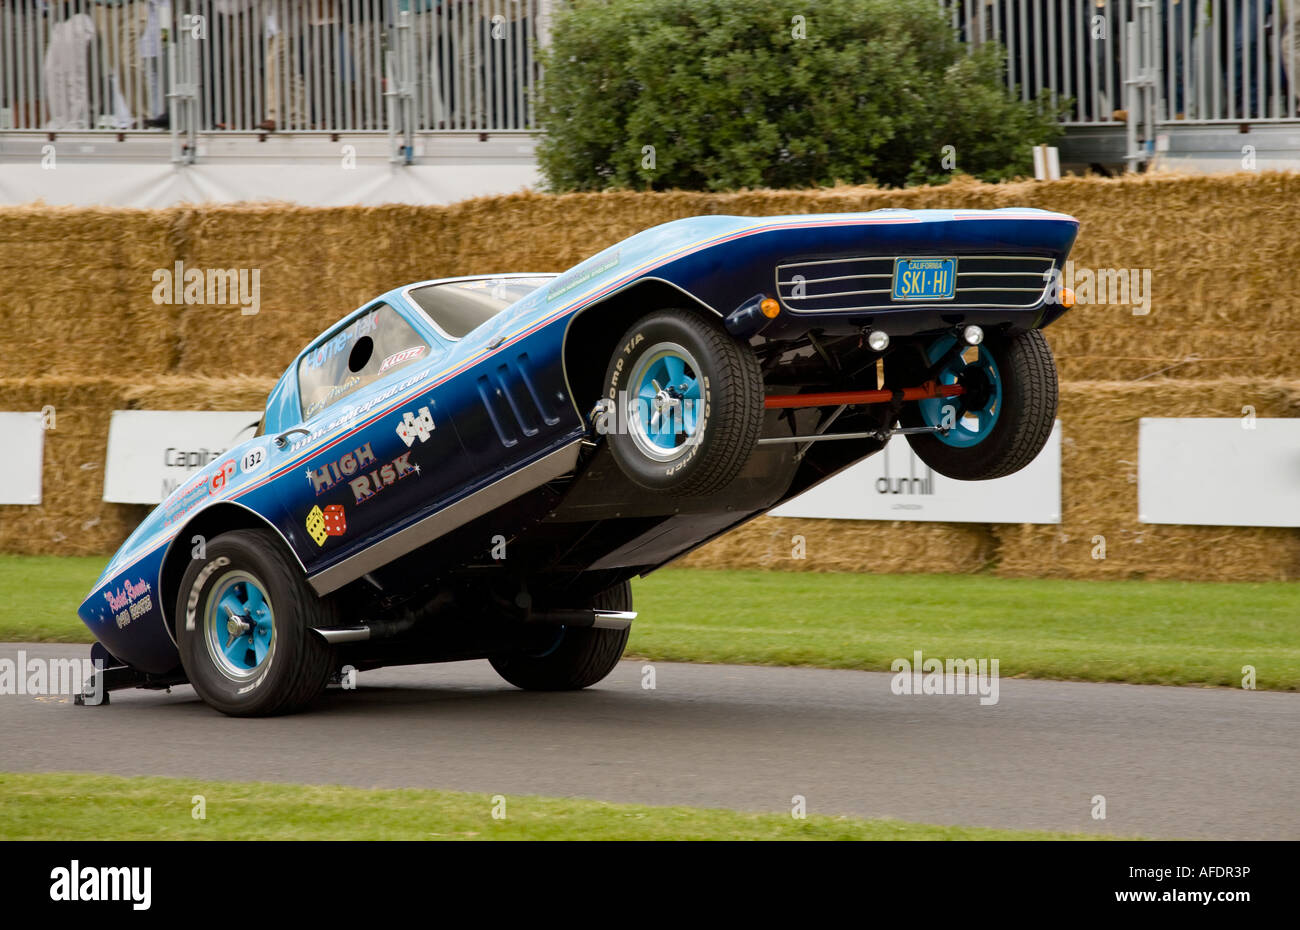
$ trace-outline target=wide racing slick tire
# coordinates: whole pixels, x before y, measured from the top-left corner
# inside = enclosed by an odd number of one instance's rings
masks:
[[[738,475],[755,447],[764,417],[762,375],[757,359],[748,346],[730,336],[719,324],[687,310],[660,310],[644,316],[624,333],[606,369],[603,401],[605,413],[596,428],[607,434],[612,455],[627,478],[643,488],[681,495],[703,495],[718,491]]]
[[[946,356],[950,359],[936,375],[941,384],[961,383],[967,392],[959,397],[918,401],[905,406],[899,418],[903,427],[947,426],[946,432],[908,434],[907,439],[918,457],[938,473],[957,480],[987,480],[1011,475],[1028,465],[1044,447],[1053,428],[1058,402],[1058,376],[1050,348],[1040,330],[1032,330],[1009,337],[990,336],[986,341],[955,356],[950,351],[956,343],[956,336],[945,336],[926,349],[927,359],[932,365]],[[906,367],[915,379],[925,373],[918,358]]]
[[[178,646],[184,670],[199,696],[212,707],[230,716],[270,716],[299,710],[323,691],[332,668],[333,650],[311,627],[332,625],[332,601],[319,599],[308,585],[298,567],[273,533],[265,530],[237,530],[218,535],[206,544],[204,556],[190,560],[179,587],[176,609]]]
[[[490,657],[491,666],[508,682],[521,689],[544,691],[579,690],[601,681],[614,669],[623,654],[630,632],[628,628],[620,629],[561,627],[554,641],[543,651],[531,654],[517,653],[501,654]],[[632,610],[631,586],[625,582],[596,595],[590,605],[594,608],[617,610]]]

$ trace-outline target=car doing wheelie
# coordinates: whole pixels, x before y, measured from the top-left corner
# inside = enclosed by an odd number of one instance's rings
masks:
[[[882,449],[893,434],[904,433],[919,457],[941,474],[968,481],[1002,477],[1032,462],[1050,434],[1056,410],[1056,371],[1042,331],[1073,303],[1058,277],[1078,228],[1072,217],[1035,210],[899,211],[771,218],[697,217],[641,232],[559,275],[519,273],[426,281],[398,288],[359,308],[305,347],[273,387],[257,434],[196,473],[156,509],[121,547],[78,612],[98,639],[91,654],[104,665],[93,693],[187,683],[212,707],[231,715],[282,714],[308,705],[331,680],[387,665],[487,658],[507,681],[526,690],[578,690],[602,680],[619,662],[634,615],[628,583]]]

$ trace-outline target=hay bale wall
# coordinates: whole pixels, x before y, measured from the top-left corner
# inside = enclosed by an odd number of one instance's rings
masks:
[[[1162,176],[985,185],[962,179],[946,186],[897,190],[845,188],[811,191],[526,194],[471,200],[445,207],[306,208],[289,205],[184,206],[155,211],[40,207],[0,208],[0,315],[8,340],[0,359],[0,409],[21,410],[56,405],[59,429],[47,437],[44,505],[0,508],[0,552],[103,552],[113,549],[139,518],[142,508],[100,502],[107,415],[113,409],[254,409],[297,350],[348,310],[392,287],[424,278],[512,270],[559,271],[648,226],[697,214],[765,215],[908,208],[1034,206],[1071,213],[1082,221],[1073,259],[1077,268],[1150,270],[1151,312],[1136,316],[1131,306],[1081,305],[1048,330],[1063,379],[1065,521],[1057,528],[761,519],[690,556],[689,565],[757,564],[801,570],[914,571],[918,551],[957,571],[987,568],[1014,575],[1287,578],[1300,577],[1300,534],[1292,530],[1144,526],[1136,523],[1136,488],[1115,463],[1136,462],[1136,426],[1139,416],[1237,416],[1251,402],[1262,416],[1297,416],[1292,361],[1300,351],[1300,322],[1281,277],[1300,262],[1294,215],[1300,199],[1300,174],[1265,173],[1193,178]],[[260,285],[260,312],[246,316],[235,306],[156,304],[154,273],[186,267],[257,269]],[[789,559],[792,535],[807,537],[808,558]],[[1094,535],[1107,537],[1107,559],[1091,558]]]
[[[1136,382],[1063,382],[1059,415],[1062,422],[1062,522],[1058,525],[992,525],[858,521],[761,517],[691,554],[681,564],[710,568],[744,567],[807,571],[914,572],[992,570],[1005,576],[1079,578],[1140,578],[1267,581],[1300,579],[1300,532],[1296,529],[1158,525],[1138,523],[1137,467],[1139,418],[1187,409],[1189,384],[1183,379]],[[1252,405],[1260,417],[1300,417],[1300,381],[1221,379],[1196,384],[1195,416],[1241,417],[1243,405]],[[794,536],[803,536],[803,558],[795,557]]]

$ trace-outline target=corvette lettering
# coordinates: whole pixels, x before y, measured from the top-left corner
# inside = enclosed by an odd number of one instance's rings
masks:
[[[559,278],[547,291],[547,300],[553,300],[568,293],[577,287],[617,267],[620,262],[620,254],[617,250],[610,256],[588,268],[567,273]]]

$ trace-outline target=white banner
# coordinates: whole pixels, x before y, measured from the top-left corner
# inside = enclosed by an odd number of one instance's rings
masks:
[[[104,501],[124,503],[157,504],[191,475],[238,443],[252,436],[262,412],[132,411],[114,411],[110,421],[103,496]]]
[[[23,505],[39,505],[42,501],[42,486],[44,419],[42,413],[20,412],[0,412],[0,434],[6,447],[6,454],[0,457],[0,504]]]
[[[46,204],[84,206],[103,205],[154,208],[193,203],[287,202],[316,206],[379,205],[397,203],[441,206],[473,197],[507,194],[540,186],[541,180],[531,154],[516,155],[519,164],[501,164],[481,158],[450,164],[394,166],[384,160],[376,164],[358,161],[355,170],[339,170],[336,144],[321,164],[298,160],[224,163],[216,162],[177,166],[166,161],[132,162],[125,159],[111,163],[59,161],[57,171],[43,170],[39,153],[28,163],[11,161],[0,174],[0,204],[22,204],[40,201]]]
[[[1161,524],[1300,527],[1300,419],[1235,418],[1144,418],[1140,420],[1138,485],[1140,522]]]
[[[1045,446],[1035,460],[1014,475],[987,481],[960,481],[940,476],[915,456],[904,436],[895,436],[879,454],[857,464],[770,512],[781,517],[991,523],[1061,523],[1061,426],[1058,420]]]

